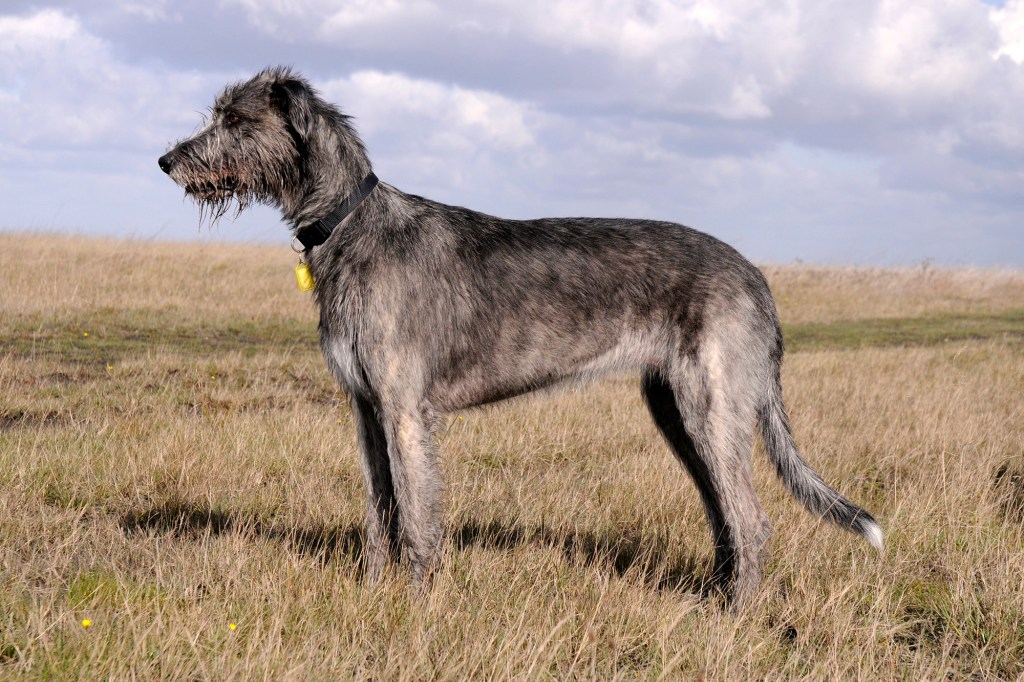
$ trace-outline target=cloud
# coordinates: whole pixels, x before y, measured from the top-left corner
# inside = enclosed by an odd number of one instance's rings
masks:
[[[847,57],[852,63],[843,72],[850,75],[850,84],[854,89],[888,98],[905,113],[908,106],[928,107],[937,101],[943,102],[960,95],[987,70],[988,47],[995,39],[988,22],[976,3],[968,0],[939,0],[927,3],[907,3],[896,0],[886,0],[878,4],[865,38],[850,46]]]
[[[310,0],[300,3],[278,0],[221,0],[225,6],[241,8],[252,25],[268,33],[283,34],[293,39],[312,37],[316,39],[328,41],[336,40],[339,33],[351,30],[369,30],[383,25],[400,23],[409,24],[430,16],[439,17],[441,13],[435,4],[426,0],[347,0],[340,2],[333,0]]]
[[[75,76],[82,74],[86,66],[101,61],[106,48],[101,41],[84,33],[76,20],[58,11],[47,10],[23,17],[0,17],[0,81],[3,94],[3,115],[8,124],[8,135],[14,132],[13,142],[23,145],[48,139],[52,131],[66,144],[78,144],[92,137],[108,117],[105,111],[64,107],[55,110],[52,100],[53,88],[62,93],[77,85]],[[45,84],[35,79],[36,74],[50,76]],[[71,77],[63,76],[57,78],[59,71],[72,70]],[[26,78],[26,74],[33,74],[33,79]],[[74,94],[68,99],[79,99]]]
[[[6,123],[0,140],[9,155],[17,154],[19,163],[29,162],[37,153],[91,149],[124,150],[163,146],[172,134],[188,131],[182,126],[193,119],[187,103],[197,91],[209,90],[213,81],[222,81],[223,76],[153,71],[120,62],[107,42],[86,30],[78,18],[63,11],[49,9],[22,16],[0,16],[0,114]]]
[[[991,54],[1012,49],[1014,17],[1024,17],[1024,0],[1012,0],[1001,10],[991,11],[976,0],[873,0],[841,4],[794,0],[769,4],[754,0],[495,0],[485,3],[451,0],[443,5],[420,1],[282,3],[275,0],[224,0],[266,35],[346,50],[348,46],[385,63],[403,62],[408,76],[470,84],[478,82],[475,64],[498,62],[499,66],[486,72],[487,90],[510,94],[542,111],[564,114],[585,109],[624,116],[723,124],[750,131],[770,130],[773,137],[842,151],[869,146],[876,154],[892,148],[910,126],[933,130],[970,124],[978,131],[998,128],[980,120],[992,116],[974,103],[994,99],[1021,75],[1001,71],[992,64]]]
[[[322,88],[325,95],[360,110],[365,121],[364,131],[371,132],[390,128],[395,129],[413,120],[417,136],[424,134],[427,145],[461,149],[474,148],[484,144],[503,149],[527,147],[534,142],[529,119],[537,117],[530,104],[505,97],[497,93],[411,78],[402,74],[373,71],[359,71],[346,78],[326,82]]]
[[[355,124],[366,142],[377,172],[397,184],[439,199],[456,202],[470,193],[476,197],[479,208],[509,212],[507,198],[535,188],[530,183],[516,191],[506,191],[513,178],[540,172],[548,157],[547,142],[541,139],[562,119],[540,111],[530,103],[493,92],[409,77],[403,74],[366,70],[320,83],[321,94],[355,117]]]
[[[39,219],[32,187],[79,198],[76,221],[167,224],[184,219],[189,235],[195,218],[153,163],[168,141],[189,134],[220,87],[272,63],[292,63],[356,119],[380,175],[409,191],[517,218],[553,214],[654,216],[693,223],[778,260],[791,253],[855,253],[871,233],[883,242],[891,225],[909,225],[962,246],[963,224],[1011,240],[1008,227],[1024,220],[1024,131],[1018,121],[1024,102],[1024,0],[1010,0],[995,9],[976,0],[865,0],[855,3],[743,0],[313,0],[121,1],[96,7],[64,0],[12,0],[0,14],[0,189],[12,223]],[[898,247],[908,254],[915,248],[908,237]],[[276,218],[261,214],[274,231]]]
[[[119,0],[117,7],[117,12],[124,15],[139,17],[149,23],[165,23],[170,22],[179,23],[183,20],[181,12],[174,9],[168,0],[148,0],[141,2],[134,0]]]
[[[1007,0],[1004,7],[990,11],[990,19],[997,30],[1000,38],[998,49],[993,53],[993,57],[997,59],[1004,56],[1019,64],[1024,63],[1024,0]]]

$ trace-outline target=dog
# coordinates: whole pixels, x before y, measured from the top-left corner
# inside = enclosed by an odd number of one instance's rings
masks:
[[[706,234],[671,222],[594,218],[507,220],[411,195],[377,179],[350,118],[320,97],[310,83],[289,68],[276,66],[225,88],[217,97],[204,128],[167,150],[158,165],[216,221],[230,208],[259,203],[277,206],[303,248],[304,262],[313,278],[321,348],[328,367],[348,394],[357,429],[366,493],[365,572],[377,579],[389,560],[405,558],[417,583],[428,580],[443,538],[437,443],[438,415],[510,398],[566,380],[628,369],[640,372],[642,394],[660,432],[698,487],[715,543],[713,582],[737,608],[750,601],[760,581],[761,554],[772,528],[752,485],[751,456],[755,427],[759,425],[768,455],[784,485],[808,510],[882,547],[883,532],[871,515],[826,484],[799,455],[783,403],[780,375],[784,344],[774,302],[764,275],[730,246]]]

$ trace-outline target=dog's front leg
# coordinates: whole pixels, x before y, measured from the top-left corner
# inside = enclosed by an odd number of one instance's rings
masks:
[[[441,481],[437,463],[437,454],[433,435],[434,415],[428,409],[407,409],[384,410],[383,421],[387,442],[390,467],[398,509],[399,533],[405,557],[409,562],[414,583],[425,587],[437,557],[442,533],[442,524],[440,504]]]
[[[364,570],[367,577],[374,581],[379,579],[388,560],[397,556],[399,539],[397,502],[390,468],[387,439],[376,407],[373,402],[364,397],[353,395],[350,402],[357,429],[360,454],[367,499],[366,525],[364,549]]]

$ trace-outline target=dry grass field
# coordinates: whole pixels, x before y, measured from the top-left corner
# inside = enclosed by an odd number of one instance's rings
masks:
[[[442,438],[447,489],[446,550],[432,592],[416,597],[399,569],[378,586],[360,581],[362,487],[350,414],[317,352],[313,305],[295,286],[289,248],[173,244],[0,234],[0,679],[342,679],[407,680],[518,679],[1021,679],[1024,668],[1024,273],[987,270],[767,268],[788,337],[783,384],[799,444],[823,477],[876,514],[888,534],[884,553],[807,515],[784,491],[759,451],[755,453],[758,488],[774,526],[759,600],[735,617],[695,598],[709,568],[712,544],[695,489],[660,439],[643,408],[635,377],[619,377],[451,416]]]

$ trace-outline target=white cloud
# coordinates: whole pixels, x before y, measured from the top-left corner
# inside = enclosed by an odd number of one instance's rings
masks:
[[[337,40],[340,32],[348,30],[363,30],[383,24],[415,20],[437,13],[437,7],[428,0],[310,0],[298,3],[287,0],[222,0],[222,5],[240,7],[253,25],[269,33],[290,32],[292,38],[312,38],[328,41]]]
[[[80,100],[81,78],[93,67],[101,67],[106,61],[107,48],[100,40],[84,32],[76,19],[56,10],[46,10],[22,17],[0,17],[0,86],[6,95],[2,110],[7,124],[4,136],[19,144],[27,144],[46,139],[76,145],[90,140],[96,133],[109,125],[113,112]]]
[[[993,55],[996,58],[1005,56],[1019,64],[1024,63],[1024,0],[1008,0],[1003,7],[990,11],[990,19],[997,29],[1000,37],[1000,43]]]
[[[705,1],[701,0],[502,0],[491,5],[504,14],[523,38],[557,51],[569,53],[587,53],[602,57],[599,68],[608,68],[608,86],[605,96],[652,112],[705,114],[731,120],[762,119],[772,115],[766,98],[789,82],[794,76],[794,45],[792,41],[800,14],[795,0],[773,3],[770,10],[758,0]]]
[[[879,3],[869,35],[851,54],[859,68],[851,64],[850,74],[861,76],[863,85],[869,90],[904,100],[912,98],[929,102],[934,100],[960,96],[982,77],[988,66],[988,41],[994,39],[987,21],[975,0],[936,0],[926,3],[908,3],[901,0],[885,0]]]
[[[87,31],[76,17],[56,10],[43,10],[26,16],[0,17],[0,109],[5,122],[0,141],[22,147],[31,146],[44,149],[80,149],[98,146],[108,150],[124,149],[134,146],[163,147],[171,135],[186,133],[185,121],[193,122],[194,114],[188,104],[197,91],[211,90],[213,82],[223,83],[223,77],[171,72],[157,73],[123,63],[115,57],[109,44]]]
[[[20,196],[45,177],[75,185],[74,196],[90,197],[89,187],[116,183],[133,172],[144,178],[129,186],[142,210],[121,207],[126,221],[145,218],[155,200],[141,189],[150,185],[176,207],[181,198],[154,166],[167,141],[189,134],[219,88],[275,60],[293,64],[320,86],[325,96],[353,114],[382,178],[429,196],[519,217],[552,213],[647,215],[694,222],[708,228],[749,223],[768,235],[772,225],[804,225],[804,237],[823,224],[850,234],[908,213],[947,223],[956,215],[1007,225],[1024,221],[1024,208],[1016,191],[1024,174],[1024,133],[1019,123],[1024,95],[1024,0],[1010,0],[996,10],[976,0],[865,0],[845,4],[807,0],[402,0],[232,0],[118,1],[100,10],[72,0],[42,0],[70,8],[0,16],[0,184],[5,205],[32,206]],[[115,207],[95,206],[96,222]],[[224,19],[231,20],[231,35],[219,33]]]
[[[539,123],[531,105],[495,93],[411,78],[402,74],[373,71],[358,71],[347,78],[326,82],[323,87],[324,94],[330,99],[345,103],[346,108],[360,112],[363,130],[369,133],[382,129],[411,125],[418,131],[425,133],[428,144],[438,143],[463,149],[474,149],[483,144],[502,149],[517,149],[527,147],[534,142],[531,126]]]
[[[718,113],[724,118],[741,120],[766,118],[770,116],[771,112],[762,99],[761,87],[753,76],[749,76],[733,86],[728,105],[718,109]]]
[[[0,50],[9,55],[32,46],[36,41],[69,40],[81,31],[76,20],[57,10],[44,10],[24,17],[12,16],[0,16]]]
[[[1016,16],[1024,17],[1024,0],[1013,0],[993,14],[977,0],[867,0],[855,3],[822,3],[809,0],[786,0],[767,4],[759,0],[492,0],[486,3],[452,0],[441,5],[424,0],[401,3],[397,0],[293,3],[276,0],[224,0],[246,12],[246,17],[268,35],[295,41],[314,40],[325,46],[354,44],[393,63],[395,54],[406,54],[409,65],[428,60],[453,73],[474,71],[457,64],[498,45],[513,68],[518,54],[544,51],[550,61],[565,57],[603,77],[584,91],[571,81],[551,82],[544,73],[512,72],[524,96],[540,109],[570,108],[595,101],[632,116],[706,116],[736,123],[772,120],[796,137],[807,122],[877,119],[905,122],[947,120],[965,108],[966,96],[991,78],[991,54],[1000,47],[996,24],[1003,28],[1005,54],[1015,54]],[[544,62],[531,62],[531,68],[544,71]],[[500,90],[502,74],[494,74],[496,88]]]
[[[173,22],[181,22],[183,17],[180,11],[175,9],[169,0],[147,0],[143,1],[135,0],[120,0],[118,10],[122,13],[137,16],[148,22],[154,23]]]
[[[347,77],[316,84],[324,97],[355,117],[355,125],[365,141],[378,174],[414,192],[453,202],[465,201],[468,194],[477,197],[477,208],[508,212],[508,197],[534,189],[532,183],[511,192],[507,188],[525,175],[531,177],[548,157],[545,142],[539,139],[559,118],[536,110],[531,104],[492,92],[377,71],[358,71]]]
[[[552,3],[541,0],[504,0],[495,3],[541,40],[565,48],[585,48],[614,53],[621,57],[635,59],[672,56],[665,51],[684,47],[688,40],[711,39],[728,42],[737,26],[754,8],[753,2],[708,2],[704,0],[681,2],[670,0],[558,0]]]

